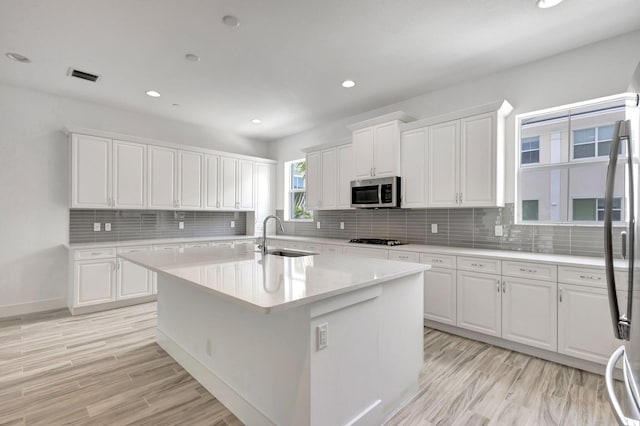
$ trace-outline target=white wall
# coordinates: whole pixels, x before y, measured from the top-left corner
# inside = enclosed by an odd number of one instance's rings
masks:
[[[66,124],[173,142],[250,155],[265,156],[268,152],[264,142],[255,141],[211,129],[168,120],[161,118],[0,84],[0,240],[0,318],[27,312],[66,306],[67,268],[67,253],[63,245],[68,243],[69,163],[69,149],[67,136],[62,131]]]
[[[635,69],[639,62],[640,30],[622,36],[600,42],[528,64],[516,67],[478,79],[427,93],[413,98],[355,116],[349,117],[296,135],[270,142],[270,157],[278,160],[277,195],[277,209],[283,209],[283,162],[305,157],[302,148],[339,141],[351,135],[345,125],[394,111],[401,110],[416,118],[424,118],[488,103],[496,100],[507,99],[514,107],[514,111],[508,119],[507,126],[506,202],[514,202],[515,156],[515,115],[542,109],[624,92],[630,87]],[[358,86],[359,91],[367,88]]]

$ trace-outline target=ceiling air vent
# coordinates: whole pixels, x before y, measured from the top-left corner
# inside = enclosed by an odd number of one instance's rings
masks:
[[[73,68],[69,68],[67,75],[73,77],[93,82],[97,82],[98,81],[100,77],[97,75],[86,72]]]

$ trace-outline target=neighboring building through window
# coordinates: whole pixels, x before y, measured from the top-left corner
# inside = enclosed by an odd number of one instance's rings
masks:
[[[285,220],[313,220],[313,212],[306,209],[306,163],[304,159],[285,162]]]
[[[516,222],[553,223],[589,222],[596,224],[603,221],[606,178],[610,151],[615,123],[620,120],[637,120],[639,112],[635,106],[635,96],[619,95],[517,116],[519,143],[516,195]],[[626,195],[625,168],[626,150],[621,143],[613,188],[614,206],[612,218],[615,222],[623,222],[625,218]]]

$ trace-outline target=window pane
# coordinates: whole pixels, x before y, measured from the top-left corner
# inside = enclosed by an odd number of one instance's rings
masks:
[[[590,128],[588,129],[574,130],[573,135],[574,133],[574,144],[577,144],[593,142],[596,140],[595,135],[595,128]]]
[[[590,144],[574,145],[574,158],[578,159],[579,158],[585,158],[594,157],[595,155],[595,143]]]
[[[621,211],[613,210],[612,213],[612,220],[614,221],[618,221],[618,222],[622,220],[621,217]]]
[[[291,189],[305,189],[306,162],[302,161],[303,162],[296,162],[291,165]]]
[[[295,192],[291,194],[291,204],[290,202],[291,210],[290,215],[291,219],[310,219],[313,217],[312,212],[306,210],[305,206],[306,200],[306,192]]]
[[[522,200],[522,220],[538,220],[538,200]]]
[[[525,164],[538,163],[539,161],[539,151],[528,151],[526,152],[522,152],[521,164]]]
[[[596,199],[573,199],[573,220],[580,221],[592,221],[596,220]]]
[[[598,140],[602,141],[603,140],[611,140],[613,137],[614,125],[609,125],[607,126],[602,126],[598,128]]]

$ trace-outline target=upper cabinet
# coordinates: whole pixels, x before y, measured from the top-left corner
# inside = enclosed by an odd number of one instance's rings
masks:
[[[355,180],[354,165],[354,161],[353,144],[348,144],[346,145],[338,146],[336,149],[337,163],[337,185],[338,183],[336,206],[339,209],[346,209],[351,208],[351,181]]]
[[[255,169],[255,227],[254,227],[256,235],[262,235],[264,220],[269,215],[275,214],[275,180],[276,174],[275,165],[270,163],[263,163],[257,162]],[[268,222],[268,234],[275,234],[275,221]]]
[[[99,136],[88,135],[67,128],[71,135],[71,208],[108,209],[208,210],[254,210],[256,206],[256,164],[263,164],[273,167],[274,161],[256,158],[257,162],[248,157],[220,155],[206,150],[191,149],[187,150],[165,145],[169,144],[135,142],[111,139],[106,132],[95,131]]]
[[[375,177],[400,176],[400,141],[399,124],[414,120],[402,112],[397,112],[348,126],[353,132],[354,174],[356,179]]]
[[[146,192],[147,188],[146,177],[147,170],[146,145],[80,134],[74,134],[71,139],[72,143],[72,191],[71,208],[110,208],[133,209],[146,208]]]
[[[350,183],[353,178],[353,146],[349,144],[308,152],[306,158],[306,207],[311,210],[321,210],[350,208]]]
[[[513,109],[508,102],[504,101],[448,115],[418,121],[404,126],[401,138],[403,179],[403,206],[410,207],[492,207],[504,205],[504,127],[506,117]],[[424,172],[416,169],[422,160],[425,167]]]

